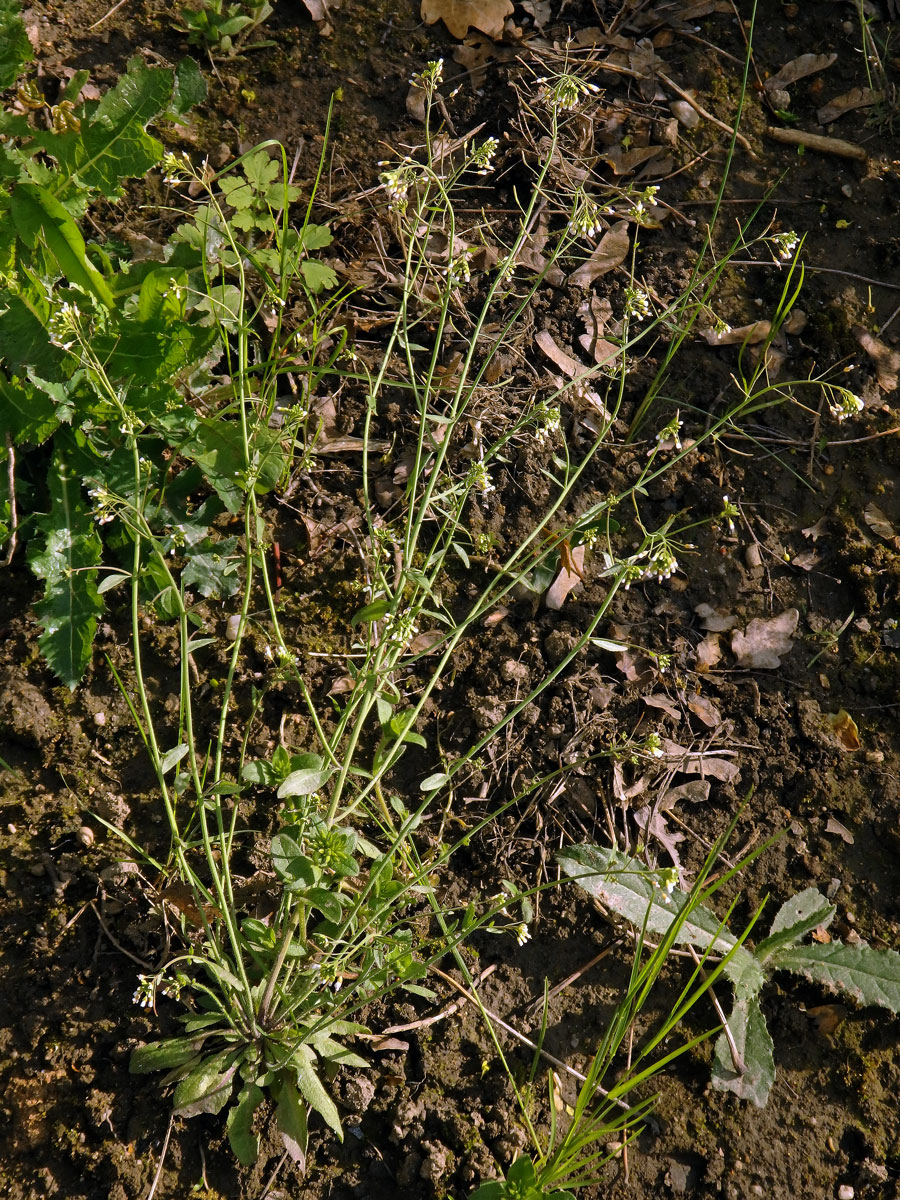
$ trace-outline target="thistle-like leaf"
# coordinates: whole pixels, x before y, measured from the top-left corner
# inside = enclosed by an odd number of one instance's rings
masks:
[[[43,629],[38,644],[48,664],[63,683],[73,690],[80,681],[89,662],[99,614],[103,609],[103,601],[98,592],[96,568],[100,561],[102,547],[89,510],[83,503],[79,481],[63,453],[58,450],[51,463],[49,483],[51,506],[50,513],[39,519],[38,526],[44,537],[44,548],[30,557],[32,571],[45,582],[44,596],[34,609]]]

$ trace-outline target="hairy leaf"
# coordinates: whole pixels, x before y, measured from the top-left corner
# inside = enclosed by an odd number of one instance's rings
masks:
[[[134,1050],[130,1058],[129,1069],[131,1073],[145,1074],[181,1066],[198,1056],[204,1039],[203,1035],[168,1039],[141,1046]]]
[[[197,591],[206,598],[225,599],[235,595],[241,585],[236,569],[240,561],[235,555],[238,539],[230,536],[213,543],[208,537],[191,550],[182,574],[182,583],[185,589]]]
[[[308,1140],[308,1126],[306,1109],[293,1082],[282,1071],[280,1082],[277,1089],[277,1101],[276,1122],[284,1145],[289,1157],[303,1169],[305,1165]]]
[[[225,1050],[209,1057],[182,1079],[174,1091],[173,1110],[176,1115],[190,1117],[203,1113],[216,1114],[223,1108],[232,1094],[234,1077],[237,1070],[237,1063],[226,1064],[235,1052],[231,1050]]]
[[[861,1004],[876,1005],[900,1014],[900,953],[891,949],[877,950],[865,943],[847,945],[837,940],[829,944],[815,944],[778,951],[770,958],[769,966],[776,970],[791,970],[830,989],[845,993]]]
[[[615,850],[587,845],[567,849],[556,856],[560,866],[578,885],[601,903],[639,928],[656,935],[665,935],[677,916],[688,903],[689,895],[676,887],[669,896],[658,884],[658,873],[651,872],[640,862]],[[676,944],[686,944],[723,954],[735,951],[724,972],[732,978],[759,979],[760,987],[764,976],[754,958],[727,929],[722,928],[714,914],[702,905],[695,905],[677,933]]]
[[[71,690],[78,684],[89,661],[99,613],[103,610],[103,602],[97,590],[96,568],[100,561],[102,547],[89,511],[82,501],[79,483],[69,463],[62,453],[57,452],[51,464],[49,484],[51,512],[36,522],[44,537],[44,548],[30,557],[32,571],[45,582],[44,596],[34,610],[43,628],[39,644],[48,665]]]
[[[742,1058],[745,1069],[742,1073],[737,1070],[724,1032],[717,1038],[712,1074],[713,1087],[721,1091],[731,1091],[741,1099],[748,1100],[760,1107],[765,1105],[775,1077],[774,1046],[763,1016],[756,991],[748,992],[736,988],[737,999],[728,1020],[729,1028],[737,1050]]]
[[[769,936],[756,947],[756,956],[763,962],[770,958],[779,948],[791,946],[801,941],[804,936],[821,925],[827,928],[837,911],[815,888],[810,888],[792,897],[781,906],[773,921]]]

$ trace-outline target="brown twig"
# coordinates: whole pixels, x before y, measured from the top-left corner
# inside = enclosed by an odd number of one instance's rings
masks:
[[[472,997],[467,995],[462,999],[452,1002],[431,1016],[415,1021],[389,1027],[381,1031],[378,1036],[383,1037],[427,1027],[454,1014],[467,1002],[471,1002]],[[474,982],[479,984],[497,969],[497,964],[491,964],[481,972]]]
[[[96,29],[118,11],[128,0],[118,0],[118,2],[96,21],[88,27],[89,32]]]

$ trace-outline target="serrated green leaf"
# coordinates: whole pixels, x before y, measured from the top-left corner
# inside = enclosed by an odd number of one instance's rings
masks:
[[[297,1071],[297,1086],[300,1093],[313,1110],[319,1114],[342,1142],[343,1133],[337,1108],[334,1102],[328,1094],[317,1074],[315,1054],[310,1046],[303,1044],[298,1047],[292,1059]]]
[[[33,58],[33,52],[20,11],[20,6],[17,0],[0,0],[0,90],[5,90],[13,85],[21,73],[23,66]]]
[[[760,1007],[757,992],[749,994],[739,993],[728,1020],[729,1029],[746,1070],[742,1073],[737,1071],[724,1032],[717,1038],[712,1074],[712,1085],[716,1090],[732,1092],[741,1099],[748,1100],[760,1107],[765,1105],[775,1077],[774,1047]]]
[[[324,225],[308,224],[300,231],[300,246],[307,252],[323,248],[329,246],[333,240],[329,227]]]
[[[282,1072],[277,1091],[276,1123],[289,1157],[302,1168],[305,1166],[308,1141],[308,1125],[306,1108],[299,1097],[296,1086]]]
[[[34,574],[45,581],[44,597],[34,608],[43,629],[39,645],[48,665],[71,690],[78,684],[89,662],[99,614],[103,609],[103,602],[97,590],[95,569],[100,561],[102,547],[90,513],[82,501],[79,482],[62,452],[58,450],[51,463],[49,483],[51,509],[49,514],[38,519],[38,527],[44,537],[44,548],[30,555],[30,565]]]
[[[174,72],[168,68],[148,67],[139,60],[131,59],[127,73],[119,79],[116,87],[107,92],[96,106],[87,109],[82,121],[81,140],[73,165],[82,184],[112,198],[119,193],[122,179],[143,175],[162,158],[163,150],[161,143],[146,132],[145,126],[168,108],[174,93]]]
[[[836,940],[828,944],[815,944],[778,951],[770,958],[769,965],[773,970],[790,970],[830,989],[844,993],[861,1004],[883,1007],[894,1013],[900,1013],[900,953],[890,949],[878,950],[865,943],[849,945]]]
[[[259,1153],[259,1140],[252,1130],[252,1125],[255,1112],[264,1099],[264,1092],[253,1082],[245,1085],[240,1092],[237,1103],[229,1110],[226,1127],[231,1148],[239,1162],[245,1166],[252,1166],[257,1160]]]
[[[199,66],[191,57],[185,57],[176,66],[172,98],[168,109],[169,113],[178,116],[185,115],[190,109],[203,101],[207,94],[207,84]]]
[[[28,247],[34,248],[39,238],[43,240],[64,275],[69,281],[94,295],[105,307],[112,309],[115,303],[113,294],[106,280],[87,259],[85,242],[76,224],[56,197],[47,190],[30,183],[20,183],[14,190],[8,202],[19,236]]]
[[[781,906],[773,921],[769,936],[756,946],[755,955],[761,961],[765,963],[777,949],[797,944],[808,933],[820,926],[827,927],[831,922],[837,910],[815,888],[809,888],[793,896]]]

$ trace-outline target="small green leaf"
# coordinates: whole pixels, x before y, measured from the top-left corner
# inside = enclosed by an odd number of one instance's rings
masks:
[[[372,622],[380,619],[386,615],[390,610],[392,604],[386,599],[379,599],[365,606],[356,612],[351,619],[351,626],[354,627],[359,624]]]
[[[264,1092],[253,1082],[245,1085],[239,1095],[237,1103],[230,1109],[226,1123],[229,1143],[235,1156],[243,1166],[252,1166],[259,1156],[259,1140],[252,1130],[253,1118],[256,1110],[264,1098]]]
[[[105,307],[112,309],[115,305],[113,294],[106,280],[87,259],[85,242],[78,228],[63,206],[50,191],[29,183],[19,183],[9,199],[9,206],[20,237],[30,249],[42,237],[64,276],[72,283],[93,294]]]
[[[174,768],[185,756],[189,750],[188,744],[181,744],[171,749],[165,753],[160,761],[160,770],[162,774],[166,774]]]
[[[757,945],[755,953],[758,959],[763,962],[770,958],[778,949],[796,944],[808,933],[820,926],[828,928],[837,910],[814,888],[809,888],[793,896],[781,906],[773,921],[769,936]]]
[[[336,287],[338,283],[338,277],[332,268],[316,260],[306,260],[299,265],[305,283],[310,292],[317,294],[322,291]]]
[[[271,850],[273,866],[279,877],[289,885],[289,890],[296,890],[301,887],[311,887],[316,883],[317,873],[313,863],[302,851],[299,845],[289,834],[282,832],[273,836],[271,843]]]
[[[428,792],[437,790],[443,786],[449,781],[449,777],[446,772],[438,772],[429,776],[419,784],[421,792]]]
[[[309,795],[318,790],[325,784],[331,772],[327,769],[317,769],[304,768],[290,773],[280,786],[277,793],[278,798]]]
[[[17,0],[0,0],[0,90],[6,90],[16,82],[25,64],[33,59],[33,52],[20,11],[20,6]]]
[[[97,588],[98,594],[103,594],[117,587],[131,579],[131,575],[126,573],[114,572],[106,576],[98,585]]]

